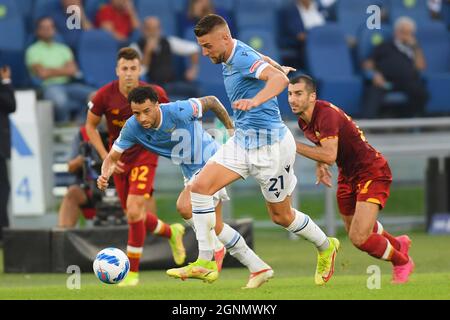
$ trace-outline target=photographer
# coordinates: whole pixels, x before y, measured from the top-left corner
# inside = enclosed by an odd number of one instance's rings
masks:
[[[102,161],[97,153],[90,143],[84,125],[80,129],[73,142],[71,158],[68,163],[68,172],[76,175],[76,183],[70,186],[66,194],[63,199],[59,212],[59,216],[58,227],[65,228],[72,228],[77,224],[81,211],[86,219],[91,219],[96,215],[94,194],[95,188],[90,188],[90,182],[95,181],[96,177],[92,175],[98,174]]]
[[[11,147],[10,142],[11,140],[10,135],[9,114],[15,112],[16,106],[14,91],[11,85],[11,73],[10,68],[6,66],[2,66],[0,69],[0,242],[3,239],[2,228],[9,226],[7,207],[10,189],[7,166],[7,161],[10,157]]]

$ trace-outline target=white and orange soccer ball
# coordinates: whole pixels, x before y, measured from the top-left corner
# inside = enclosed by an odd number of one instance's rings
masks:
[[[94,261],[93,265],[93,269],[95,274],[99,280],[107,284],[116,284],[122,281],[127,275],[129,271],[130,265],[129,260],[125,253],[121,250],[116,248],[107,248],[100,251],[97,255]]]

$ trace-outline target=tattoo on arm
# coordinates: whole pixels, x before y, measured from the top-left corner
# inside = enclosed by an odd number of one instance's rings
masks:
[[[285,72],[281,66],[280,64],[279,64],[275,61],[269,57],[267,56],[262,55],[263,60],[270,64],[271,65],[275,68],[282,72],[284,74]]]
[[[215,114],[220,121],[224,124],[225,128],[229,129],[233,129],[234,128],[233,123],[227,111],[221,102],[214,96],[207,96],[199,99],[202,105],[202,112],[203,114],[209,110],[210,110],[215,113]]]

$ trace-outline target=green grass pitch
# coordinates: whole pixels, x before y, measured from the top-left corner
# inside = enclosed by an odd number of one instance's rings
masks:
[[[450,299],[450,260],[449,256],[450,236],[431,236],[421,233],[412,233],[411,237],[413,241],[411,253],[416,263],[416,269],[409,283],[402,285],[390,285],[391,267],[389,263],[377,260],[354,248],[345,235],[340,235],[342,249],[337,258],[335,275],[325,287],[314,286],[313,277],[315,268],[316,252],[312,245],[303,240],[289,240],[286,232],[278,230],[255,230],[255,248],[258,254],[268,262],[275,270],[275,277],[259,289],[253,290],[241,290],[247,281],[248,273],[245,268],[231,269],[224,269],[218,281],[212,284],[207,284],[197,280],[182,281],[168,278],[163,270],[141,272],[139,286],[132,288],[122,288],[112,285],[106,285],[97,280],[93,273],[82,273],[80,290],[68,290],[66,284],[69,274],[5,274],[0,269],[0,299],[144,299],[157,300],[186,299],[205,300],[210,299],[243,300],[262,299],[267,300],[286,299],[290,300],[305,299]],[[367,289],[367,280],[372,275],[367,273],[367,268],[371,265],[378,265],[381,270],[381,289]],[[0,265],[3,266],[0,253]]]

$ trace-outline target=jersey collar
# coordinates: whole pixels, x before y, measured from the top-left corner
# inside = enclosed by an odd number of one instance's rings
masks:
[[[161,108],[161,107],[159,108],[160,114],[160,122],[158,126],[158,127],[155,128],[155,130],[159,130],[161,128],[163,121],[163,114]]]
[[[233,57],[236,50],[237,44],[237,40],[235,39],[233,39],[233,43],[234,43],[232,51],[230,55],[230,56],[225,63],[225,64],[229,64],[231,61]]]

